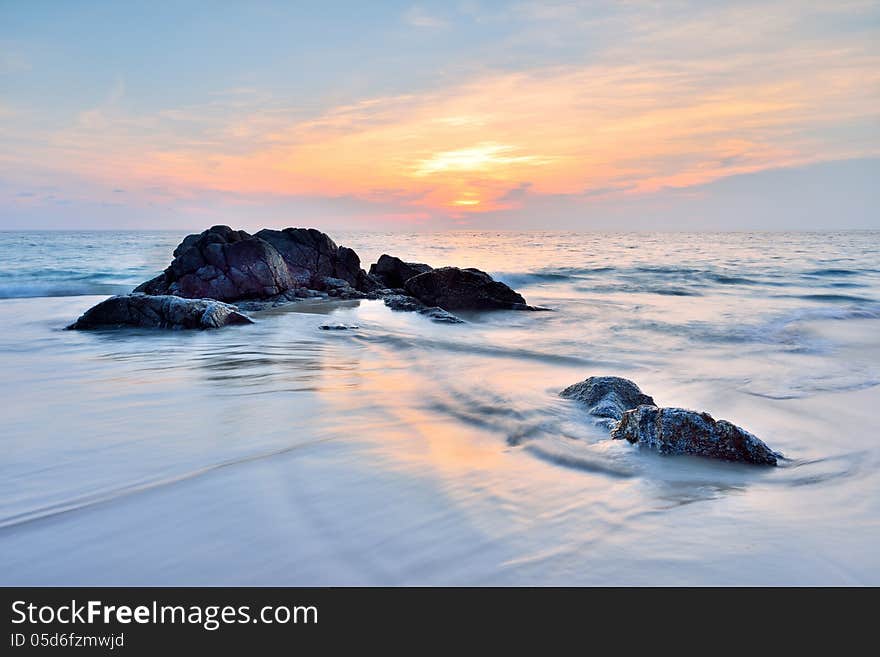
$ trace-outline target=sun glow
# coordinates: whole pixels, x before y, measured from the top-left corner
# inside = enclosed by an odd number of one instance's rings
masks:
[[[536,156],[514,154],[517,150],[514,146],[488,142],[469,148],[440,152],[418,163],[414,173],[415,177],[421,177],[450,172],[475,172],[488,173],[519,164],[541,165],[550,162],[553,158],[544,158]]]
[[[862,125],[876,119],[876,90],[880,84],[880,56],[855,51],[794,49],[768,64],[762,55],[627,63],[617,58],[523,72],[491,72],[413,93],[368,98],[340,105],[268,104],[264,97],[235,94],[230,99],[136,114],[111,101],[80,112],[64,130],[27,137],[34,146],[26,157],[8,149],[0,158],[9,171],[27,170],[29,162],[58,163],[58,173],[112,189],[123,188],[150,205],[161,195],[182,204],[199,195],[221,195],[230,204],[297,198],[343,200],[346,208],[367,207],[378,216],[405,222],[513,209],[547,198],[585,204],[666,190],[693,187],[738,174],[877,154],[870,144],[836,138],[827,126]],[[42,181],[48,174],[41,168],[32,178]]]

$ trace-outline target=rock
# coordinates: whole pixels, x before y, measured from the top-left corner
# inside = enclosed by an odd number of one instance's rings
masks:
[[[444,323],[464,323],[464,320],[441,308],[434,306],[427,306],[416,299],[410,296],[403,294],[386,294],[382,296],[384,304],[393,310],[402,311],[416,312],[425,316],[437,322]]]
[[[166,274],[164,272],[151,279],[146,281],[135,288],[132,293],[152,295],[162,295],[167,293],[168,287],[166,280]]]
[[[253,299],[237,300],[235,304],[240,310],[251,312],[258,312],[274,308],[309,299],[325,299],[328,294],[305,288],[295,288],[284,292],[278,295],[261,299]]]
[[[400,311],[404,311],[419,312],[427,307],[416,299],[408,295],[402,294],[389,294],[382,297],[383,301],[387,307],[393,310]]]
[[[158,328],[189,329],[206,329],[238,324],[249,324],[253,321],[239,312],[234,306],[211,299],[189,299],[168,295],[133,294],[127,295],[113,296],[101,302],[87,311],[75,322],[66,328],[73,330],[80,330],[126,326]]]
[[[527,310],[532,308],[526,304],[524,298],[505,284],[494,280],[486,273],[474,268],[443,267],[425,272],[408,279],[403,286],[406,292],[428,306],[437,306],[446,310],[477,310],[506,309]]]
[[[446,267],[435,270],[423,263],[410,263],[384,253],[367,274],[361,267],[359,256],[351,249],[336,245],[330,237],[316,229],[288,228],[281,230],[262,229],[253,235],[224,226],[215,226],[203,232],[187,236],[175,249],[173,261],[163,273],[137,287],[134,293],[239,302],[249,310],[264,309],[310,297],[332,297],[338,299],[383,299],[391,309],[415,311],[441,322],[458,323],[463,321],[448,311],[455,310],[519,309],[540,310],[526,304],[521,295],[480,270]]]
[[[656,450],[663,454],[690,454],[724,460],[775,466],[781,454],[775,452],[753,434],[725,420],[714,420],[709,414],[678,408],[661,408],[651,405],[643,405],[624,413],[623,417],[611,433],[612,439],[624,439]]]
[[[375,299],[379,297],[378,293],[372,292],[366,292],[353,288],[346,280],[330,277],[324,277],[322,281],[329,297],[346,300],[357,299]]]
[[[622,418],[625,412],[644,404],[655,405],[652,397],[643,393],[633,381],[624,378],[611,376],[595,376],[568,387],[560,393],[561,397],[577,400],[586,405],[589,413],[601,419],[602,424],[610,429]]]
[[[351,288],[351,283],[345,280],[328,276],[322,278],[323,287],[328,290],[335,289]]]
[[[350,330],[354,330],[360,327],[356,325],[334,324],[325,324],[319,326],[319,329],[324,330],[332,330],[337,331]]]
[[[371,291],[380,286],[361,268],[359,256],[350,248],[337,246],[329,236],[315,229],[287,228],[280,231],[268,229],[262,229],[253,236],[270,243],[281,255],[288,264],[291,274],[300,286],[321,290],[325,276],[344,280],[354,289],[362,291]]]
[[[415,276],[432,270],[431,266],[421,263],[406,262],[396,257],[382,254],[378,261],[370,266],[369,274],[387,288],[402,288],[407,280]]]
[[[328,281],[334,281],[333,290],[345,285],[362,292],[382,287],[360,268],[359,258],[353,250],[338,246],[325,234],[313,229],[289,228],[280,231],[264,229],[253,235],[224,226],[215,226],[198,235],[188,235],[174,251],[174,260],[162,274],[136,288],[135,292],[155,295],[168,294],[189,298],[209,298],[226,301],[246,299],[271,299],[300,288],[320,290],[328,289]]]

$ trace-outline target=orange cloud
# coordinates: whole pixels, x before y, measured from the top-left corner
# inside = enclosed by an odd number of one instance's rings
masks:
[[[696,185],[730,175],[795,164],[877,154],[877,145],[836,140],[830,126],[877,119],[880,58],[853,51],[793,51],[784,52],[773,66],[763,66],[759,56],[717,61],[677,61],[643,66],[605,63],[576,68],[553,68],[526,74],[494,74],[427,93],[376,98],[329,109],[305,120],[294,108],[267,107],[265,101],[173,109],[154,116],[129,116],[110,106],[83,113],[75,126],[45,138],[43,161],[64,163],[86,177],[129,188],[160,184],[177,189],[195,188],[250,194],[345,196],[390,200],[403,207],[401,217],[437,209],[453,215],[490,211],[512,206],[511,189],[528,189],[528,194],[580,194],[597,188],[624,195]]]

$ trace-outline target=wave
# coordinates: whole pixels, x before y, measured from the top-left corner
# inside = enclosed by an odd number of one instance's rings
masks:
[[[654,319],[630,322],[612,327],[613,330],[640,330],[676,336],[703,343],[738,344],[767,344],[780,346],[791,352],[810,353],[824,353],[829,347],[829,342],[813,335],[801,327],[802,323],[820,320],[843,321],[849,320],[880,319],[880,304],[873,303],[864,305],[847,307],[833,306],[800,309],[778,315],[765,321],[732,325],[723,322],[693,321],[681,323],[666,322]]]
[[[787,287],[798,285],[796,272],[790,273],[791,280],[770,280],[774,278],[782,278],[782,274],[744,275],[739,273],[689,267],[639,265],[627,268],[610,266],[545,268],[519,272],[493,272],[494,277],[515,288],[557,283],[595,281],[603,281],[605,288],[582,289],[588,291],[628,292],[666,294],[680,296],[698,296],[697,292],[687,288],[671,288],[666,285],[672,281],[698,287],[727,286]],[[838,284],[829,281],[829,287]],[[845,285],[858,285],[852,282]]]
[[[503,282],[513,288],[527,287],[531,285],[546,283],[562,282],[571,280],[571,276],[563,273],[549,272],[515,273],[505,273],[494,273],[493,276],[496,280]]]
[[[853,295],[826,293],[816,293],[812,294],[792,295],[779,295],[788,298],[794,298],[812,301],[831,302],[854,303],[875,303],[875,299]]]
[[[821,320],[874,319],[880,319],[880,304],[872,303],[865,305],[846,308],[821,308],[803,309],[789,313],[783,317],[780,321],[784,323],[790,323],[802,321]]]
[[[700,296],[693,288],[711,288],[715,286],[746,286],[758,288],[787,288],[805,285],[805,281],[812,281],[813,286],[822,279],[822,285],[828,288],[843,287],[865,287],[864,283],[854,282],[852,278],[877,271],[870,269],[825,268],[802,271],[746,271],[728,270],[724,268],[641,264],[628,267],[606,266],[578,267],[546,267],[530,271],[493,273],[496,278],[515,288],[537,285],[572,282],[601,281],[604,287],[578,288],[582,291],[597,293],[605,292],[644,293],[678,296]],[[806,300],[825,301],[853,301],[857,302],[874,301],[868,298],[818,293],[799,297]],[[682,283],[676,287],[667,286],[671,282]]]
[[[756,285],[767,284],[757,280],[739,276],[735,276],[705,272],[704,277],[712,281],[724,285]]]
[[[213,463],[174,475],[138,481],[101,491],[86,494],[40,507],[29,509],[4,517],[0,517],[0,535],[26,524],[42,521],[63,515],[114,502],[126,497],[186,482],[221,470],[277,457],[339,439],[335,436],[330,436],[248,455],[244,455]]]
[[[461,354],[503,358],[511,358],[569,365],[583,366],[581,365],[619,367],[622,363],[551,352],[488,344],[478,344],[438,339],[406,337],[401,335],[383,334],[370,335],[364,334],[352,336],[357,340],[375,344],[382,344],[390,346],[397,350],[404,349],[416,352],[431,349]]]
[[[880,386],[880,379],[874,378],[865,378],[865,379],[848,382],[829,382],[821,378],[817,382],[809,381],[800,381],[788,386],[782,385],[775,387],[759,388],[745,387],[742,392],[757,397],[774,400],[787,400],[811,397],[818,393],[833,393],[858,391]]]
[[[636,271],[648,273],[667,274],[697,274],[701,272],[701,270],[690,267],[649,265],[643,265],[632,268]]]
[[[866,285],[867,284],[850,281],[834,281],[830,282],[826,282],[826,286],[830,288],[865,288],[870,286]]]
[[[645,288],[643,292],[669,296],[702,296],[698,292],[681,288]]]
[[[623,479],[632,477],[637,474],[637,470],[627,464],[596,453],[589,449],[589,445],[579,444],[567,449],[557,442],[541,441],[526,444],[522,449],[537,458],[553,465],[595,474],[599,474],[614,478]]]
[[[30,298],[41,297],[63,297],[74,296],[127,294],[135,286],[110,283],[84,282],[68,282],[58,281],[51,282],[0,283],[0,299]]]
[[[809,276],[855,276],[866,272],[863,270],[859,270],[836,268],[825,268],[821,269],[817,269],[803,272],[804,275]]]
[[[594,267],[563,267],[554,269],[546,268],[522,272],[492,272],[493,277],[514,288],[547,283],[556,283],[575,280],[616,271],[616,267],[606,266],[598,266]]]
[[[591,286],[580,286],[575,289],[580,292],[597,294],[612,293],[647,294],[655,294],[667,296],[679,296],[683,297],[698,296],[702,296],[702,293],[696,290],[682,287],[661,286],[646,284],[639,284],[622,283],[618,284],[607,284]]]

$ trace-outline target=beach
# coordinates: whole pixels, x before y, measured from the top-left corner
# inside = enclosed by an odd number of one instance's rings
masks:
[[[674,585],[880,585],[880,434],[873,419],[880,397],[880,233],[870,231],[797,233],[332,232],[335,242],[354,248],[366,266],[385,253],[420,263],[482,268],[549,312],[462,312],[463,324],[440,324],[416,313],[394,312],[378,300],[306,300],[251,314],[256,324],[209,331],[148,330],[64,331],[64,327],[109,294],[124,293],[165,268],[184,232],[60,232],[0,232],[0,349],[3,353],[4,451],[0,481],[0,585]],[[630,378],[661,405],[696,409],[741,425],[786,457],[775,469],[686,456],[662,456],[610,437],[578,403],[558,397],[562,388],[597,374]],[[334,332],[318,328],[328,322],[352,327]]]

